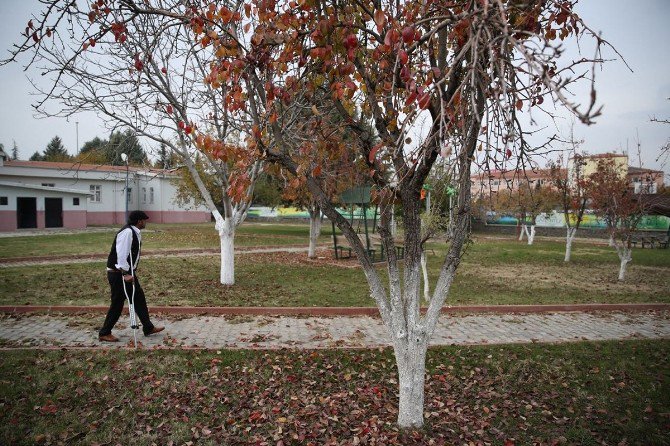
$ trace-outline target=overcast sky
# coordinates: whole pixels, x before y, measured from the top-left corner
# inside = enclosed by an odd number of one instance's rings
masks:
[[[603,37],[613,44],[624,57],[633,71],[632,73],[614,52],[608,51],[603,56],[612,60],[596,73],[596,78],[599,103],[604,105],[603,114],[593,126],[576,125],[575,130],[577,138],[586,140],[582,148],[590,153],[619,152],[629,150],[632,165],[637,165],[637,148],[638,135],[642,150],[643,167],[670,169],[656,160],[662,147],[670,138],[670,125],[649,122],[651,117],[670,119],[670,26],[670,0],[583,0],[578,6],[578,11],[590,27],[602,32]],[[61,136],[68,151],[74,155],[77,144],[77,126],[79,146],[96,136],[106,138],[109,132],[102,121],[92,114],[83,114],[69,120],[53,118],[36,120],[31,104],[35,102],[31,86],[20,64],[0,67],[0,141],[9,153],[15,140],[18,146],[20,159],[27,159],[36,151],[43,151],[49,141],[56,135]],[[0,15],[3,19],[3,25],[0,29],[0,48],[4,59],[13,42],[17,42],[31,14],[39,10],[39,0],[0,0]],[[570,119],[565,118],[560,131],[568,132]],[[28,71],[29,77],[40,77],[37,71]],[[586,46],[585,55],[592,56],[591,47]]]

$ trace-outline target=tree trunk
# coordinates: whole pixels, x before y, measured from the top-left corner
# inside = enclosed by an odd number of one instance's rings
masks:
[[[314,211],[310,209],[309,213],[310,215],[310,229],[309,244],[308,257],[311,259],[316,258],[316,254],[317,242],[319,237],[321,233],[321,213],[319,207]]]
[[[525,231],[525,225],[521,225],[520,227],[520,231],[518,240],[521,241],[523,240]]]
[[[623,282],[625,279],[625,275],[628,263],[632,261],[632,250],[625,246],[618,251],[619,256],[620,260],[620,266],[618,280]]]
[[[571,253],[572,245],[577,229],[575,228],[568,228],[567,230],[566,243],[566,248],[564,261],[569,262],[571,257]]]
[[[427,344],[427,337],[424,333],[410,334],[400,342],[405,345],[396,348],[395,354],[399,380],[399,402],[398,425],[402,428],[419,428],[423,426],[424,393],[425,379],[425,364]]]
[[[216,227],[218,231],[220,239],[220,259],[221,263],[220,270],[220,283],[226,285],[234,285],[234,243],[235,227],[230,218],[224,220],[218,221]]]
[[[430,303],[430,287],[427,268],[427,256],[425,250],[422,250],[421,257],[421,265],[423,276],[423,281],[424,299],[426,303]]]
[[[533,225],[531,225],[530,233],[528,235],[528,245],[533,245],[535,235],[535,231],[536,227],[533,223]]]

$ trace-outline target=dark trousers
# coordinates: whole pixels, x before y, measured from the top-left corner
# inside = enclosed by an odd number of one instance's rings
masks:
[[[129,298],[133,299],[133,289],[132,282],[124,282],[120,272],[108,272],[107,273],[111,291],[111,304],[103,325],[99,332],[100,336],[111,334],[112,329],[118,320],[122,312],[126,296],[124,292],[124,285]],[[144,292],[136,276],[135,278],[134,309],[141,323],[144,334],[148,334],[154,327],[150,320]]]

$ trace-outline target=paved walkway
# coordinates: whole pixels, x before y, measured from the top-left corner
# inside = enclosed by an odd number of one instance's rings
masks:
[[[166,330],[158,335],[145,337],[138,330],[138,339],[144,348],[230,348],[253,349],[292,348],[298,349],[327,348],[353,348],[389,346],[388,336],[379,318],[367,316],[346,317],[340,316],[330,317],[258,316],[247,315],[231,316],[180,316],[160,314],[153,317],[155,325],[166,325]],[[431,345],[524,343],[539,342],[565,342],[587,340],[642,339],[670,338],[670,312],[666,311],[648,312],[574,312],[554,313],[443,315],[432,339]],[[23,347],[70,347],[117,348],[127,346],[134,336],[128,326],[128,316],[124,314],[113,332],[122,341],[114,344],[100,343],[97,339],[97,329],[104,318],[103,314],[47,315],[17,315],[0,316],[0,347],[10,348]]]

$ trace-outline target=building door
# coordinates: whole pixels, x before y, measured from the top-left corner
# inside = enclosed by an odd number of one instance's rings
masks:
[[[63,227],[62,202],[62,198],[45,198],[45,227],[50,228]]]
[[[36,197],[17,197],[17,226],[19,229],[24,228],[37,228],[37,214]]]

